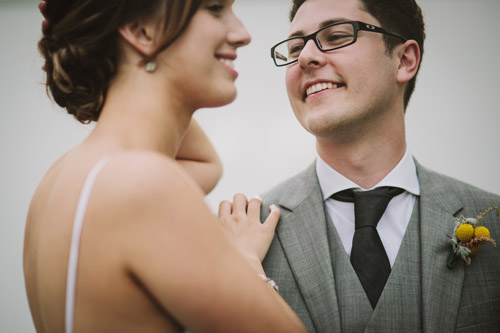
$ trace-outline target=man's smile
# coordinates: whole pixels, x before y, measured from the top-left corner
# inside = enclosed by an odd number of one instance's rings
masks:
[[[345,84],[336,82],[324,81],[322,82],[318,82],[306,85],[305,93],[304,95],[304,99],[311,95],[327,89],[336,89],[345,86]]]

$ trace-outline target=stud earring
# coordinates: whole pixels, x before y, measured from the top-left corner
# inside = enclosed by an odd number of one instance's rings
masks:
[[[146,63],[145,70],[150,73],[152,73],[156,70],[157,66],[156,62],[153,60],[151,60]]]

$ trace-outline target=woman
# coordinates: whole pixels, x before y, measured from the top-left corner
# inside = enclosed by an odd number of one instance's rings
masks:
[[[260,201],[236,194],[233,203],[223,202],[220,208],[221,224],[204,203],[202,196],[214,186],[220,175],[220,163],[212,147],[199,127],[190,119],[197,109],[228,104],[236,97],[235,81],[237,74],[233,67],[237,49],[249,43],[250,36],[232,11],[232,0],[158,0],[154,1],[48,0],[44,11],[50,25],[46,25],[39,47],[44,58],[48,89],[55,101],[82,122],[98,121],[95,129],[84,141],[60,158],[45,175],[35,193],[28,214],[25,238],[24,265],[26,288],[36,331],[182,331],[304,331],[302,323],[275,291],[257,275],[264,274],[260,262],[268,249],[280,212],[275,208],[263,225],[259,221]]]

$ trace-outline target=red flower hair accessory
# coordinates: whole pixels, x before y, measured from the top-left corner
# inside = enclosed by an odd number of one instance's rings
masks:
[[[44,35],[48,34],[50,26],[50,23],[46,16],[46,7],[47,5],[46,0],[44,0],[38,4],[38,7],[41,13],[45,19],[42,22],[42,31]]]

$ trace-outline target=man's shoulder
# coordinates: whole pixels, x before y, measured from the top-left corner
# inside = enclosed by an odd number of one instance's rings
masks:
[[[466,202],[474,201],[475,202],[496,202],[496,205],[500,205],[500,195],[484,190],[476,186],[455,178],[435,171],[425,167],[417,163],[417,172],[422,192],[421,195],[425,196],[430,193],[446,196],[451,195],[457,197]]]
[[[299,194],[304,195],[309,192],[314,188],[317,183],[317,178],[315,168],[315,161],[305,169],[291,177],[287,179],[282,181],[266,191],[260,195],[265,203],[274,203],[279,202],[280,199],[288,194],[293,195]]]

